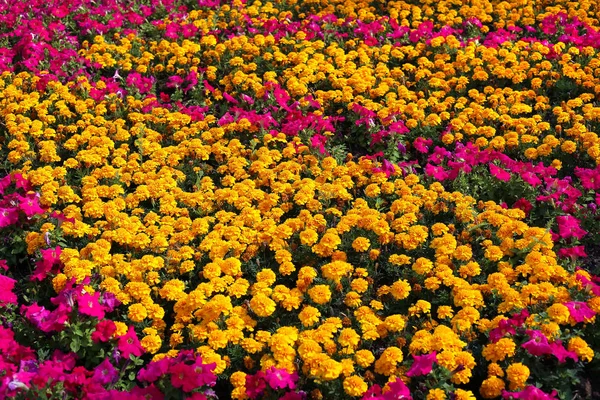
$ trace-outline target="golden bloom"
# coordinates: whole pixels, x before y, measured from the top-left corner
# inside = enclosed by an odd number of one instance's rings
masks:
[[[141,346],[143,347],[145,351],[151,354],[153,354],[157,353],[160,349],[162,345],[162,341],[160,337],[157,335],[146,335],[140,342]]]
[[[331,291],[328,285],[316,285],[308,290],[308,294],[313,302],[320,304],[324,304],[328,302],[331,298]]]
[[[364,349],[360,349],[362,350],[359,350],[355,353],[354,358],[356,362],[356,364],[363,368],[366,368],[370,366],[375,360],[375,358],[371,351]]]
[[[264,294],[258,292],[250,301],[250,306],[252,310],[257,316],[262,317],[268,317],[274,312],[276,307],[276,303]]]
[[[370,243],[369,239],[362,237],[358,237],[352,242],[352,247],[355,251],[360,252],[365,252],[369,249],[370,245]]]
[[[298,315],[298,317],[302,323],[306,327],[310,327],[318,322],[321,315],[318,309],[311,306],[307,306],[302,309]]]
[[[345,393],[351,396],[356,397],[362,396],[367,390],[368,386],[364,380],[360,376],[353,375],[344,379],[343,386]]]
[[[135,303],[131,305],[130,305],[128,309],[128,317],[131,321],[136,322],[142,322],[147,316],[147,311],[145,307],[141,304],[139,303]]]
[[[524,388],[526,382],[530,375],[530,371],[528,367],[521,363],[513,363],[507,367],[506,372],[507,378],[510,384],[509,385],[510,390],[519,390]]]
[[[589,362],[594,358],[594,350],[589,346],[585,340],[579,337],[574,337],[569,340],[568,346],[568,350],[575,352],[582,361]]]
[[[384,350],[380,357],[375,363],[375,372],[382,375],[390,376],[396,373],[397,364],[403,362],[403,356],[402,352],[399,348],[394,346],[390,346]]]
[[[494,362],[501,361],[514,356],[516,348],[516,344],[512,339],[508,338],[502,338],[495,343],[491,343],[485,346],[482,353],[486,360]]]
[[[400,300],[407,298],[409,295],[411,290],[410,285],[407,280],[398,280],[391,286],[390,291],[390,292],[395,299]]]
[[[483,398],[489,399],[499,397],[505,388],[505,382],[501,379],[495,376],[491,376],[490,378],[484,380],[481,385],[480,389],[480,393]]]

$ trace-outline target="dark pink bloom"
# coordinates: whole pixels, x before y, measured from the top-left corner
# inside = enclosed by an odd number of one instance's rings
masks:
[[[112,335],[116,332],[116,327],[115,323],[111,320],[106,319],[99,322],[96,326],[95,331],[91,334],[91,338],[93,342],[97,343],[102,342],[106,342],[111,339]]]
[[[577,239],[580,239],[588,233],[580,227],[580,223],[579,219],[569,215],[559,216],[556,218],[559,230],[559,234],[561,238],[566,239],[573,237]]]
[[[437,352],[433,351],[432,353],[424,355],[418,356],[413,354],[414,361],[410,369],[406,372],[406,376],[410,377],[423,375],[427,375],[432,371],[433,365],[437,360]]]
[[[168,358],[164,358],[158,361],[151,361],[145,368],[141,369],[138,373],[138,380],[145,382],[154,382],[167,373],[171,364],[172,360]]]
[[[77,303],[78,301],[78,309],[81,314],[90,316],[98,318],[100,320],[104,318],[105,313],[104,308],[99,301],[101,293],[97,292],[93,294],[84,293],[78,296]]]
[[[533,208],[532,204],[526,199],[525,198],[521,198],[515,202],[511,207],[520,209],[525,212],[526,216],[529,215],[530,212]]]
[[[552,393],[548,394],[544,392],[540,389],[534,386],[527,386],[523,391],[517,392],[509,392],[505,390],[502,391],[502,398],[507,399],[513,399],[536,400],[553,400],[558,399],[557,392],[553,389]]]
[[[246,394],[249,398],[254,399],[258,398],[266,389],[266,383],[264,377],[265,377],[264,372],[258,371],[255,375],[250,374],[246,375],[246,385],[245,383],[246,390]]]
[[[283,388],[295,389],[296,385],[296,381],[298,378],[297,373],[291,374],[284,369],[280,369],[272,367],[265,373],[265,379],[266,381],[272,389],[285,389]]]
[[[19,219],[18,209],[13,207],[5,208],[0,208],[0,228],[6,227],[17,223]]]
[[[394,382],[388,384],[390,390],[383,394],[383,400],[413,400],[409,389],[401,379],[397,378]]]
[[[510,181],[511,177],[511,174],[505,170],[499,167],[492,163],[490,163],[489,166],[490,172],[493,176],[502,181],[506,182]]]
[[[311,147],[318,150],[321,154],[325,154],[326,153],[325,146],[326,142],[327,144],[327,137],[323,135],[319,134],[316,134],[311,137],[310,141],[311,143]]]
[[[94,367],[94,372],[93,377],[94,381],[103,385],[111,384],[117,381],[119,375],[118,372],[110,362],[109,358],[105,358],[105,360],[95,368]]]
[[[582,246],[576,246],[568,248],[562,248],[558,250],[557,255],[560,257],[564,258],[569,257],[574,258],[583,257],[583,258],[587,257],[587,253],[585,251],[585,247],[581,245]]]
[[[513,335],[517,332],[514,327],[514,322],[511,320],[501,320],[498,325],[498,327],[491,330],[489,334],[490,341],[495,344],[499,340],[506,335]]]
[[[8,304],[17,304],[17,296],[13,292],[14,287],[17,281],[4,275],[0,275],[0,308]]]
[[[4,271],[8,271],[9,268],[6,260],[0,260],[0,268],[4,270]]]
[[[128,358],[132,355],[139,357],[143,354],[143,350],[137,336],[133,326],[130,326],[128,332],[124,335],[119,338],[118,343],[118,348],[124,358]]]
[[[26,217],[31,217],[35,215],[44,214],[45,210],[41,208],[39,203],[39,199],[36,194],[32,193],[23,196],[18,196],[19,205],[21,210],[28,216]]]
[[[552,353],[553,349],[549,344],[547,337],[539,331],[535,330],[528,330],[527,333],[531,339],[520,346],[525,349],[531,354],[536,356],[540,356]]]
[[[212,372],[216,367],[216,363],[204,364],[202,361],[202,357],[198,356],[195,361],[192,365],[193,371],[196,377],[197,384],[200,388],[200,386],[213,386],[216,384],[217,376]]]
[[[560,364],[566,362],[566,359],[569,358],[573,359],[574,361],[578,361],[578,357],[576,353],[571,351],[567,351],[560,340],[556,340],[556,341],[550,344],[551,350],[553,355],[557,357]]]
[[[596,313],[591,309],[590,309],[587,303],[579,301],[572,301],[563,304],[569,309],[572,318],[578,323],[583,322],[594,317]]]
[[[225,92],[223,92],[223,97],[229,102],[233,104],[239,104],[239,101],[237,100],[233,97],[227,93]]]
[[[185,392],[190,392],[195,389],[199,387],[196,377],[193,370],[192,366],[186,364],[181,362],[171,365],[168,371],[171,375],[171,384],[176,388],[181,388]]]

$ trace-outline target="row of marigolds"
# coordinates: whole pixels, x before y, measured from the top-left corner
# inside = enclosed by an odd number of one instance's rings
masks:
[[[31,256],[63,242],[60,273],[47,270],[38,279],[50,279],[57,292],[71,279],[87,283],[86,292],[111,292],[121,304],[116,311],[122,323],[135,325],[142,347],[157,360],[184,349],[197,348],[205,363],[215,363],[215,373],[232,381],[234,398],[260,397],[267,386],[253,374],[273,368],[298,375],[298,387],[324,396],[373,394],[387,383],[402,378],[414,397],[442,398],[452,392],[459,398],[472,398],[477,392],[489,399],[500,395],[504,389],[522,393],[557,388],[563,396],[595,355],[587,341],[594,341],[595,314],[600,312],[600,288],[586,271],[573,271],[558,264],[549,231],[522,223],[525,213],[443,190],[441,183],[422,184],[418,176],[374,172],[374,163],[367,158],[339,163],[333,158],[314,156],[299,139],[288,141],[284,134],[266,134],[247,120],[219,121],[210,114],[195,122],[190,116],[158,107],[143,114],[141,101],[113,99],[97,104],[52,81],[43,92],[32,90],[37,79],[23,74],[16,78],[4,75],[2,110],[9,133],[0,151],[10,155],[11,168],[24,174],[40,194],[39,202],[63,215],[27,235],[26,242]],[[43,131],[19,128],[40,116],[40,103],[56,115]],[[249,128],[261,136],[245,145],[235,136]],[[383,390],[405,390],[399,381]]]

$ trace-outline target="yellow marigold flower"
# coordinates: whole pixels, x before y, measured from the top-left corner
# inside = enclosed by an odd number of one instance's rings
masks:
[[[370,350],[362,349],[360,350],[359,350],[355,353],[354,357],[356,364],[363,368],[367,368],[368,367],[375,361],[375,358]]]
[[[147,311],[145,307],[141,304],[140,303],[137,303],[130,305],[128,309],[128,317],[131,321],[136,322],[142,322],[147,316]]]
[[[412,270],[421,275],[425,275],[429,273],[433,269],[433,265],[432,261],[426,258],[422,257],[419,257],[412,266]]]
[[[241,371],[236,371],[231,374],[229,379],[231,384],[235,387],[241,387],[245,386],[246,382],[246,376],[247,374]]]
[[[501,379],[495,376],[491,376],[490,378],[484,380],[481,385],[480,392],[483,398],[489,399],[499,397],[505,388],[505,382]]]
[[[271,269],[265,268],[258,272],[256,276],[257,282],[261,282],[264,283],[269,286],[273,284],[276,280],[276,275]]]
[[[358,237],[352,242],[352,247],[355,251],[360,252],[365,252],[369,249],[370,245],[370,243],[369,239],[362,237]]]
[[[498,342],[489,344],[483,347],[482,355],[489,361],[496,362],[501,361],[514,356],[516,348],[516,344],[512,339],[508,338],[501,338]]]
[[[321,315],[319,310],[312,306],[306,306],[299,312],[298,316],[304,327],[309,327],[315,324],[319,321]]]
[[[406,265],[410,263],[411,259],[409,256],[402,254],[394,254],[389,257],[389,262],[395,265],[399,266]]]
[[[338,260],[330,263],[326,264],[321,267],[323,277],[324,277],[335,282],[339,282],[341,278],[351,274],[353,270],[353,266],[345,261]]]
[[[275,311],[276,307],[276,303],[267,296],[261,293],[257,293],[250,301],[250,306],[252,310],[257,316],[262,317],[267,317],[271,315]]]
[[[380,186],[376,184],[369,184],[365,189],[365,195],[368,197],[374,198],[380,195],[381,191]]]
[[[427,395],[426,400],[444,400],[447,398],[444,390],[439,388],[430,389]]]
[[[394,332],[398,332],[404,329],[406,321],[405,320],[401,315],[391,315],[387,317],[386,317],[384,321],[386,327],[388,331]]]
[[[488,260],[495,261],[499,261],[504,255],[501,248],[497,246],[492,245],[487,247],[484,253],[484,255]]]
[[[162,345],[162,341],[160,337],[157,335],[146,335],[140,342],[141,346],[143,347],[145,351],[151,354],[153,354],[157,353],[160,349]]]
[[[410,285],[407,280],[397,280],[390,288],[390,292],[395,299],[400,300],[407,298],[409,295],[411,290]]]
[[[499,364],[495,363],[490,363],[488,366],[488,376],[493,376],[502,377],[504,376],[504,372],[502,368]]]
[[[579,337],[574,337],[569,340],[568,346],[568,350],[575,352],[582,361],[589,362],[594,358],[594,351],[589,346],[585,340]]]
[[[378,249],[372,249],[369,253],[369,257],[371,260],[375,260],[379,258],[380,252],[380,250]]]
[[[361,377],[354,375],[346,378],[343,382],[343,386],[345,393],[351,396],[356,397],[362,396],[367,390],[368,386],[364,380]]]
[[[354,308],[359,307],[362,303],[362,299],[360,294],[356,292],[352,291],[348,292],[344,298],[344,304],[348,306],[349,307]]]
[[[552,320],[558,324],[564,324],[568,323],[570,317],[570,313],[567,307],[560,303],[556,303],[546,309],[549,316]]]
[[[172,279],[164,284],[159,292],[162,298],[168,300],[172,301],[176,301],[186,296],[185,291],[184,293],[185,287],[185,283],[178,279]]]
[[[331,298],[331,291],[328,285],[316,285],[308,290],[308,294],[313,302],[320,304],[326,304]]]
[[[303,245],[311,246],[315,244],[317,242],[318,238],[318,234],[315,230],[311,229],[306,229],[300,233],[300,240]]]
[[[127,324],[124,323],[119,321],[114,321],[116,327],[115,336],[115,337],[119,337],[125,335],[129,329]]]
[[[396,372],[397,364],[403,362],[403,354],[400,348],[393,346],[386,348],[379,358],[375,363],[375,372],[382,375],[389,376],[393,375]]]
[[[476,400],[476,398],[474,394],[469,390],[457,389],[454,393],[454,399],[457,400]]]
[[[509,365],[506,371],[507,378],[509,382],[509,386],[510,390],[519,390],[524,388],[526,382],[530,375],[530,371],[528,367],[521,363],[514,363]]]
[[[350,285],[353,290],[359,293],[363,293],[367,291],[369,286],[369,282],[365,279],[361,278],[357,278],[352,280]]]
[[[441,319],[452,318],[452,317],[454,313],[451,306],[439,306],[437,311],[437,315],[439,319]]]

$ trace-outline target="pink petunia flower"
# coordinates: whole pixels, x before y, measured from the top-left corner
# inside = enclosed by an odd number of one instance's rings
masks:
[[[525,389],[519,392],[509,392],[505,390],[502,391],[502,398],[507,399],[513,399],[536,400],[553,400],[558,399],[556,390],[554,390],[549,394],[544,392],[540,389],[534,386],[527,386]]]
[[[4,275],[0,275],[0,307],[6,306],[8,304],[12,304],[17,305],[17,296],[13,292],[14,287],[17,281]]]
[[[116,332],[116,324],[111,320],[107,319],[99,322],[96,326],[95,331],[91,334],[91,338],[94,343],[105,342],[111,339],[112,335]]]
[[[500,180],[504,182],[508,182],[511,178],[511,174],[505,170],[499,167],[492,163],[490,163],[489,166],[490,171],[491,175]]]
[[[85,293],[79,295],[77,299],[78,305],[78,309],[81,314],[90,316],[95,317],[101,320],[105,317],[105,312],[104,307],[100,303],[100,292],[97,292],[93,294]]]
[[[433,351],[432,353],[424,355],[418,356],[413,354],[414,361],[410,369],[406,372],[405,376],[411,377],[423,375],[427,375],[432,371],[433,365],[437,360],[437,352]]]
[[[124,358],[129,358],[131,354],[139,358],[143,353],[143,349],[139,341],[136,333],[133,326],[129,326],[128,332],[124,335],[119,338],[118,343],[118,350],[120,351]]]
[[[531,339],[520,346],[526,350],[532,355],[536,356],[540,356],[548,354],[552,354],[553,350],[548,341],[547,337],[541,332],[537,330],[528,330],[527,333]]]
[[[572,318],[578,323],[583,322],[592,318],[595,316],[595,312],[591,309],[589,307],[586,302],[576,301],[572,301],[563,304],[569,309]]]
[[[559,232],[560,237],[564,239],[573,238],[580,239],[588,233],[580,227],[580,220],[574,217],[569,215],[564,216],[559,216],[556,218],[558,226]]]
[[[295,389],[298,377],[297,373],[291,374],[284,369],[280,369],[272,367],[265,373],[265,379],[271,388],[276,389],[285,389],[283,388]]]

